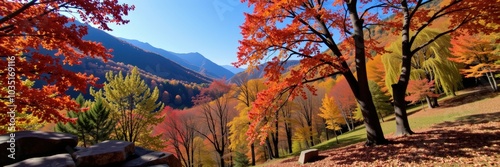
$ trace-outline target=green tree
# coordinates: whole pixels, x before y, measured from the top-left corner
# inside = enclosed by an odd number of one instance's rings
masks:
[[[58,132],[68,133],[76,135],[82,142],[83,146],[86,147],[88,139],[88,132],[90,131],[91,127],[89,120],[84,116],[85,112],[83,112],[67,111],[67,115],[69,118],[76,119],[76,122],[72,123],[70,122],[66,123],[62,123],[60,122],[56,124],[55,131]],[[82,95],[81,93],[75,100],[81,109],[84,107],[85,100]]]
[[[248,157],[244,154],[239,152],[235,152],[236,156],[235,154],[235,167],[247,167],[249,166],[249,162]]]
[[[372,96],[372,98],[378,114],[382,121],[383,122],[384,122],[383,117],[393,113],[393,107],[390,103],[390,97],[384,93],[381,89],[381,88],[377,83],[373,81],[369,81],[369,86]]]
[[[115,123],[116,122],[109,118],[110,114],[110,110],[106,108],[103,104],[101,99],[97,99],[96,101],[92,103],[92,106],[89,111],[85,112],[84,114],[84,118],[89,120],[89,122],[91,127],[88,133],[91,137],[93,141],[92,140],[92,144],[95,144],[103,141],[109,139],[115,124]]]
[[[90,129],[90,125],[88,121],[87,122],[83,112],[67,111],[67,116],[70,118],[76,119],[76,122],[72,123],[71,122],[65,123],[58,122],[54,130],[54,131],[59,132],[68,133],[76,135],[79,139],[81,139],[83,143],[82,143],[84,147],[87,147],[87,143],[88,139],[87,133]],[[82,108],[84,107],[85,99],[84,99],[82,94],[80,94],[75,100],[78,105]]]
[[[86,101],[81,94],[74,100],[79,104],[82,109],[90,108],[90,110],[83,112],[68,111],[67,113],[70,118],[75,118],[77,119],[75,123],[57,123],[55,130],[56,132],[70,133],[78,136],[82,141],[83,146],[86,147],[88,143],[92,145],[108,139],[113,129],[114,121],[109,118],[110,111],[104,107],[100,99],[95,102]]]
[[[457,90],[462,86],[461,83],[462,77],[459,71],[456,63],[448,60],[451,55],[449,48],[450,46],[450,35],[444,35],[413,54],[411,61],[411,69],[410,80],[419,80],[427,78],[429,82],[434,82],[435,87],[431,88],[432,92],[437,93],[441,91],[445,93],[454,95]],[[383,55],[382,60],[386,73],[386,86],[389,87],[397,82],[400,74],[402,59],[401,45],[400,39],[393,43],[387,49],[392,52]],[[425,30],[415,39],[413,47],[416,47],[427,42],[438,34],[438,32],[430,30]],[[430,97],[426,97],[430,108],[438,106],[436,97],[431,102]],[[393,94],[393,88],[388,90]]]
[[[136,66],[134,67],[130,73],[125,76],[122,75],[122,72],[115,74],[111,71],[106,74],[107,81],[102,89],[96,91],[91,88],[90,93],[96,98],[100,98],[105,106],[111,110],[111,115],[116,121],[116,126],[112,127],[114,132],[113,137],[117,139],[136,143],[136,145],[142,146],[151,149],[159,149],[162,145],[161,134],[154,136],[152,135],[153,127],[162,121],[164,117],[156,113],[163,108],[164,104],[158,100],[160,95],[157,87],[156,86],[152,92],[141,77]]]

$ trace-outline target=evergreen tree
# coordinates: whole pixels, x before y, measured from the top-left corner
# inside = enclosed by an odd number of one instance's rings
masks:
[[[235,167],[248,167],[249,165],[249,161],[248,157],[244,154],[239,152],[235,152],[236,154],[234,161],[235,161],[234,163]]]
[[[112,131],[115,124],[115,122],[111,119],[109,119],[110,114],[110,110],[106,108],[103,104],[101,99],[97,99],[92,105],[92,108],[88,111],[84,113],[84,118],[89,120],[90,124],[92,127],[89,132],[88,130],[89,135],[93,138],[92,144],[95,144],[108,139]]]
[[[79,104],[81,108],[89,107],[91,109],[85,112],[80,112],[68,111],[68,116],[71,118],[75,118],[77,119],[75,123],[68,123],[66,124],[58,123],[55,128],[56,132],[70,133],[78,136],[82,141],[85,148],[89,144],[93,145],[108,139],[115,123],[115,122],[109,119],[110,111],[104,107],[101,100],[99,99],[95,102],[86,101],[81,94],[74,100]]]
[[[82,143],[85,148],[88,140],[88,135],[87,135],[91,128],[90,122],[87,120],[83,112],[68,111],[66,115],[70,118],[75,118],[77,119],[75,123],[67,122],[69,123],[64,124],[60,122],[58,123],[57,124],[54,130],[58,132],[68,133],[76,135],[83,143]],[[81,109],[82,108],[84,107],[85,99],[84,99],[82,94],[80,94],[75,100],[79,105]]]
[[[115,74],[111,71],[106,74],[107,81],[102,89],[98,91],[91,89],[92,96],[102,99],[102,102],[111,112],[110,116],[116,120],[116,126],[113,127],[113,137],[117,139],[132,142],[137,145],[151,149],[157,150],[162,148],[164,141],[161,140],[161,134],[153,136],[153,127],[162,121],[164,117],[156,113],[165,107],[162,102],[159,102],[160,93],[156,86],[152,92],[143,79],[141,79],[137,67],[133,67],[132,72],[123,77],[122,72]]]

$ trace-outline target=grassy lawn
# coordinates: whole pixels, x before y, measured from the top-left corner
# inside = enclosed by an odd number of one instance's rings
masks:
[[[465,117],[484,112],[481,108],[483,103],[492,103],[487,100],[492,100],[500,102],[500,97],[498,93],[492,93],[482,90],[465,90],[457,93],[457,96],[449,96],[440,99],[441,107],[434,109],[428,109],[422,110],[422,106],[418,106],[410,109],[408,109],[409,119],[412,130],[418,133],[420,130],[428,128],[436,124],[455,121],[463,119]],[[326,150],[345,146],[366,141],[366,131],[364,125],[356,127],[356,129],[338,136],[339,145],[334,137],[329,140],[316,145],[312,147],[321,150]],[[387,121],[381,123],[382,128],[386,137],[392,136],[396,129],[394,115],[383,118]],[[296,156],[300,154],[300,152],[296,152],[281,159],[272,160],[257,166],[264,166],[278,163],[292,156]],[[489,109],[492,110],[499,110],[497,109]]]

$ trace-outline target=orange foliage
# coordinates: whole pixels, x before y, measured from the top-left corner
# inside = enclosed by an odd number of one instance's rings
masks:
[[[110,50],[106,49],[99,43],[83,40],[82,37],[87,34],[87,26],[74,24],[75,18],[67,18],[61,13],[70,11],[79,15],[82,22],[95,24],[102,30],[111,30],[107,25],[111,23],[126,24],[129,20],[122,19],[122,15],[126,15],[135,7],[124,4],[118,4],[118,1],[84,0],[69,1],[62,0],[15,0],[11,1],[0,1],[0,6],[2,6],[0,24],[0,67],[6,67],[11,63],[12,69],[0,69],[0,75],[5,76],[8,71],[11,78],[8,83],[0,80],[2,88],[0,92],[0,107],[3,112],[9,104],[17,105],[15,112],[28,112],[44,121],[53,122],[65,122],[71,120],[58,112],[65,109],[76,111],[78,106],[65,92],[72,88],[78,91],[86,91],[88,84],[96,85],[97,78],[91,75],[76,73],[63,69],[62,64],[74,65],[81,63],[80,59],[87,57],[106,59],[111,58]],[[24,84],[25,80],[34,81],[44,83],[43,87],[39,88]],[[8,85],[15,89],[15,97],[11,100],[6,89]],[[0,124],[6,124],[9,120],[5,114],[0,114]],[[46,54],[40,50],[50,50],[55,51],[54,57],[50,54]]]
[[[333,87],[329,95],[335,98],[338,108],[343,112],[348,113],[353,111],[356,107],[356,100],[353,93],[352,93],[346,80],[344,77],[339,77],[336,83]]]
[[[379,87],[380,87],[382,92],[384,92],[388,94],[388,89],[385,84],[385,77],[386,73],[381,58],[383,56],[379,55],[377,56],[376,56],[370,61],[368,61],[367,66],[367,74],[368,80],[370,80],[376,82]]]
[[[452,44],[451,51],[454,56],[448,59],[458,63],[462,63],[466,65],[466,68],[461,71],[467,77],[480,77],[485,75],[485,73],[494,72],[500,70],[500,65],[495,64],[495,62],[500,60],[500,56],[498,48],[500,45],[494,41],[498,39],[498,36],[492,36],[494,37],[483,35],[463,35],[458,38],[452,39],[451,44]]]
[[[246,0],[248,4],[253,6],[253,12],[245,14],[246,18],[245,23],[241,26],[243,38],[240,43],[237,62],[233,63],[236,67],[246,65],[250,68],[257,67],[263,59],[271,60],[264,69],[267,89],[259,93],[257,100],[253,103],[253,107],[248,116],[252,121],[248,133],[251,139],[259,138],[263,142],[270,127],[269,122],[265,121],[267,117],[272,116],[282,104],[280,99],[292,100],[299,95],[306,100],[306,88],[315,95],[315,87],[307,83],[312,82],[343,73],[348,73],[352,75],[346,62],[349,58],[348,55],[353,55],[354,41],[349,34],[353,28],[348,15],[341,6],[345,1],[337,0],[332,3],[338,8],[331,8],[331,1],[288,1]],[[286,77],[281,76],[283,69],[283,62],[292,57],[300,57],[300,63],[297,67],[292,69]],[[382,52],[382,48],[377,46],[378,42],[372,38],[361,41],[374,52]],[[368,13],[363,16],[364,25],[379,22],[378,16]],[[344,42],[338,46],[333,36],[335,31],[340,31],[339,39]],[[324,45],[331,49],[333,54],[321,50]],[[364,55],[362,60],[355,61],[364,65]],[[367,53],[368,49],[361,51]],[[369,1],[362,1],[363,4]]]
[[[406,101],[410,101],[411,103],[415,103],[422,99],[426,97],[439,97],[439,94],[435,94],[431,89],[433,86],[434,88],[434,80],[430,81],[430,83],[428,79],[423,79],[419,80],[410,80],[408,85],[408,89],[407,91],[408,95],[405,98]]]

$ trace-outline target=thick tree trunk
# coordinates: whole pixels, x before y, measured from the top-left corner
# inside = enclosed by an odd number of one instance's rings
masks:
[[[381,115],[379,111],[378,114],[382,122],[385,122],[382,115]]]
[[[397,83],[392,85],[395,112],[396,122],[396,131],[395,135],[397,136],[406,135],[410,135],[414,133],[410,128],[407,115],[406,106],[405,96],[411,72],[411,60],[412,56],[410,38],[409,34],[410,32],[410,19],[409,8],[406,0],[404,0],[401,2],[403,9],[403,13],[404,17],[403,21],[402,38],[402,62],[401,73],[399,79]]]
[[[405,47],[408,43],[403,42],[403,52],[402,71],[400,75],[400,78],[397,84],[392,84],[393,93],[394,105],[396,121],[396,136],[409,135],[415,133],[411,129],[409,125],[406,108],[406,104],[405,97],[408,83],[410,76],[411,64],[410,47]]]
[[[406,107],[406,101],[404,100],[406,89],[407,88],[403,85],[397,84],[393,84],[392,86],[393,90],[394,104],[396,124],[396,136],[409,135],[413,134],[413,132],[410,128],[407,116]]]
[[[367,138],[366,145],[371,145],[384,144],[388,143],[384,136],[374,104],[372,98],[369,88],[368,83],[366,69],[366,60],[364,39],[363,26],[363,20],[359,19],[357,8],[357,1],[351,1],[347,4],[349,12],[350,20],[352,21],[354,30],[353,37],[355,44],[355,57],[357,76],[357,83],[355,78],[352,73],[353,72],[343,73],[350,86],[356,98],[361,109],[362,114],[364,118],[364,122],[367,132]],[[342,63],[342,67],[349,69],[346,63]]]

